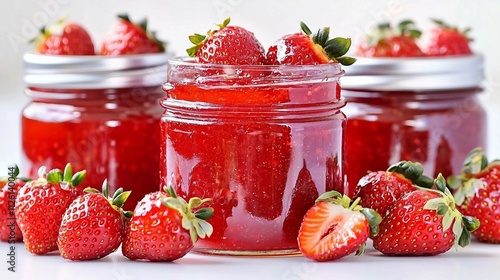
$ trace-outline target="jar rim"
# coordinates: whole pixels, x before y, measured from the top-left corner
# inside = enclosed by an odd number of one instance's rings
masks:
[[[138,54],[117,56],[89,55],[48,55],[28,53],[23,56],[24,68],[24,74],[23,81],[27,87],[32,87],[56,89],[92,89],[121,88],[159,86],[164,82],[166,77],[168,59],[173,55],[166,53]]]
[[[219,64],[197,63],[194,59],[184,56],[177,56],[169,59],[169,68],[167,78],[167,84],[196,84],[197,86],[224,87],[243,87],[270,86],[298,84],[316,83],[332,81],[337,81],[344,75],[344,71],[339,63],[334,63],[311,65],[231,65]]]
[[[370,90],[393,91],[447,90],[471,88],[480,86],[484,79],[484,57],[480,54],[474,54],[470,55],[463,55],[423,57],[383,58],[358,58],[355,64],[349,67],[343,80],[343,88],[355,90]]]

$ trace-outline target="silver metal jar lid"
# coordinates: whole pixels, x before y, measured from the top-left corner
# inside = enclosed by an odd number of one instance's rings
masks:
[[[162,53],[157,54],[149,54],[114,56],[64,56],[29,54],[24,54],[24,82],[26,86],[31,87],[54,89],[98,89],[160,86],[166,79],[168,59],[172,56],[170,54]]]
[[[483,67],[484,61],[483,56],[478,54],[463,56],[430,57],[412,58],[360,58],[351,66],[345,67],[346,74],[342,79],[342,88],[350,90],[393,91],[418,91],[441,90],[452,90],[479,87],[484,78]]]

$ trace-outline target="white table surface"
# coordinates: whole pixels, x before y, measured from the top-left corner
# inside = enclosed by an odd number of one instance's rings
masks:
[[[500,245],[484,244],[474,242],[466,248],[460,248],[458,252],[453,249],[444,254],[430,257],[391,257],[382,255],[369,244],[364,255],[357,257],[353,255],[331,262],[318,263],[301,256],[288,257],[263,258],[210,256],[191,253],[173,263],[155,263],[140,261],[130,261],[122,255],[120,250],[100,260],[75,262],[62,259],[57,252],[42,256],[33,255],[26,251],[22,243],[15,244],[16,252],[16,272],[8,272],[7,255],[10,244],[0,243],[0,279],[5,280],[16,279],[31,280],[42,279],[46,280],[67,279],[75,280],[86,279],[128,280],[151,279],[214,279],[220,280],[231,279],[286,280],[319,279],[345,279],[356,280],[360,279],[407,280],[431,280],[435,279],[444,280],[470,279],[468,280],[500,280]]]

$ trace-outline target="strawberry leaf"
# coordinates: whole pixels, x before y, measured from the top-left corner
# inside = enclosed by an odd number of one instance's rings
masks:
[[[206,220],[210,219],[213,215],[214,211],[213,208],[209,207],[207,208],[203,208],[198,210],[194,213],[195,217],[202,220]]]
[[[91,187],[88,187],[83,190],[83,191],[87,193],[101,193],[100,191],[96,189]]]
[[[303,22],[301,20],[300,25],[302,32],[304,32],[304,34],[309,35],[313,34],[312,33],[308,26]]]
[[[105,179],[102,184],[102,193],[107,200],[109,197],[109,192],[108,188],[107,179]]]
[[[478,219],[470,216],[463,216],[463,223],[466,229],[471,232],[476,230],[480,225],[480,223]]]
[[[196,44],[194,45],[198,45],[202,43],[206,39],[206,37],[207,36],[196,33],[192,35],[191,35],[188,37],[191,43]]]
[[[335,59],[340,63],[345,66],[348,66],[354,64],[356,61],[356,59],[351,57],[345,56],[341,57]]]
[[[62,181],[67,182],[69,182],[67,183],[71,182],[71,179],[73,175],[72,167],[70,163],[69,163],[67,164],[66,165],[64,171],[64,180]]]
[[[54,170],[50,170],[47,174],[47,181],[51,183],[59,183],[63,181],[63,172],[59,169],[52,169]]]
[[[336,37],[327,41],[324,45],[324,49],[327,54],[328,54],[330,58],[339,58],[347,53],[351,45],[351,39],[349,38]]]
[[[458,245],[462,247],[464,247],[470,244],[471,236],[470,237],[470,232],[466,230],[463,230],[461,234],[458,241]]]
[[[72,186],[77,186],[81,184],[84,179],[86,175],[86,171],[84,170],[82,171],[80,171],[74,174],[70,181]]]
[[[327,42],[329,37],[330,29],[329,27],[324,27],[326,28],[319,29],[318,31],[312,38],[315,43],[321,46],[324,46],[326,42]]]
[[[130,196],[131,192],[132,191],[124,191],[126,192],[121,192],[117,197],[113,199],[112,204],[120,208],[121,208],[128,198]]]

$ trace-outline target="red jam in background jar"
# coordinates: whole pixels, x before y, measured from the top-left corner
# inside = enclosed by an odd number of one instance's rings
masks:
[[[210,238],[197,240],[194,250],[201,253],[236,255],[284,255],[297,253],[297,234],[304,214],[314,203],[319,194],[329,190],[344,192],[344,140],[345,115],[339,110],[346,104],[340,95],[339,79],[343,72],[337,64],[330,64],[310,66],[233,66],[198,64],[179,58],[170,60],[168,81],[164,86],[166,96],[161,103],[165,110],[161,122],[161,180],[164,185],[172,184],[178,195],[188,198],[195,196],[212,199],[211,205],[214,209],[214,215],[209,222],[214,226],[214,232]]]
[[[159,169],[160,133],[159,122],[163,109],[157,104],[163,95],[161,84],[165,79],[168,56],[164,54],[154,54],[114,57],[92,56],[52,56],[28,54],[24,56],[25,64],[26,94],[31,100],[22,113],[22,132],[23,170],[29,170],[30,176],[36,177],[37,169],[41,166],[63,169],[67,162],[71,163],[74,171],[86,169],[87,174],[81,188],[91,186],[99,189],[106,177],[112,194],[119,186],[132,192],[124,207],[132,211],[136,204],[146,194],[157,190],[159,186]]]
[[[426,175],[435,176],[440,172],[445,176],[460,173],[463,161],[472,148],[480,146],[486,149],[486,133],[487,125],[486,114],[477,96],[483,91],[480,87],[483,78],[483,58],[479,55],[418,58],[359,58],[343,79],[343,93],[347,100],[347,104],[344,110],[348,118],[346,130],[347,172],[349,194],[352,195],[360,178],[369,171],[386,169],[392,164],[402,160],[422,162]]]

